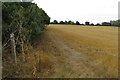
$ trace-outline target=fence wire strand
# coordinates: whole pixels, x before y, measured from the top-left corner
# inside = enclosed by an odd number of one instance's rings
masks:
[[[3,48],[9,43],[10,39],[9,37],[8,41],[1,47]]]

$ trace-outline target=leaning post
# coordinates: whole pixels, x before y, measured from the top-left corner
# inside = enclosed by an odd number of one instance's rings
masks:
[[[16,53],[16,46],[14,37],[14,33],[12,33],[10,34],[11,44],[11,51],[14,55],[14,59],[16,64],[17,64],[17,60]]]

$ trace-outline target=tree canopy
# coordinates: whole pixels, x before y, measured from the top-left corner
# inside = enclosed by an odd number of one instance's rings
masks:
[[[28,42],[32,41],[32,38],[38,34],[40,34],[45,29],[46,25],[48,25],[50,21],[50,17],[47,14],[43,9],[38,7],[37,4],[29,2],[4,2],[2,5],[2,26],[3,24],[2,29],[2,38],[3,44],[10,38],[10,34],[13,33],[14,33],[15,37],[15,40],[19,42],[21,42],[19,38],[21,38],[25,41],[23,42]]]

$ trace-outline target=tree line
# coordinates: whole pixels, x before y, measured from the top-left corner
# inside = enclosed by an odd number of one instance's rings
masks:
[[[11,34],[13,35],[14,33],[14,38],[16,49],[16,51],[21,52],[22,50],[22,46],[24,49],[24,46],[27,42],[28,44],[32,42],[34,37],[35,37],[39,34],[43,32],[45,28],[49,23],[50,22],[50,18],[47,14],[43,9],[38,7],[37,4],[30,2],[3,2],[2,5],[2,41],[3,47],[7,42],[7,45],[5,46],[11,45],[9,40],[11,36]],[[10,47],[7,47],[7,49],[10,49]]]
[[[71,21],[59,21],[59,22],[56,20],[52,20],[54,21],[50,23],[53,24],[64,24],[77,25],[85,25],[98,26],[120,26],[120,20],[112,21],[108,22],[96,23],[98,24],[91,23],[87,21],[83,24],[82,22],[82,24],[78,21],[75,22],[70,20]]]

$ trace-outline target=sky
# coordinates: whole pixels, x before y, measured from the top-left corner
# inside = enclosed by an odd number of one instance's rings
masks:
[[[104,22],[109,22],[111,20],[117,20],[118,18],[118,4],[119,0],[35,0],[32,2],[35,2],[38,6],[39,7],[41,8],[51,17],[51,21],[55,20],[62,21],[66,21],[64,20],[68,21],[70,20],[75,22],[78,21],[81,23],[83,23],[87,21],[91,22],[89,23],[95,23],[93,24]]]

